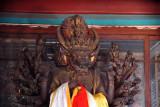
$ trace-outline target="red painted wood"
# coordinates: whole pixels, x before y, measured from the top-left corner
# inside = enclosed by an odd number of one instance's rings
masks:
[[[56,33],[56,29],[57,27],[53,26],[47,27],[49,28],[35,27],[24,26],[26,25],[22,26],[24,25],[0,25],[0,32],[4,32],[17,33]]]
[[[152,40],[160,40],[160,35],[158,36],[149,36],[149,39]]]
[[[28,13],[38,13],[61,14],[135,14],[139,15],[140,14],[144,15],[149,14],[149,15],[156,14],[160,14],[160,2],[157,0],[99,0],[101,1],[97,0],[2,0],[0,3],[0,11],[3,12],[9,12]]]
[[[144,50],[145,64],[145,106],[147,107],[151,107],[151,86],[150,71],[150,61],[149,63],[150,57],[150,43],[148,35],[147,38],[146,36],[144,42],[145,46],[144,44]]]
[[[154,63],[152,62],[156,63],[160,63],[160,61],[158,60],[150,60],[150,63]]]
[[[118,35],[120,34],[114,35],[110,35],[107,34],[103,35],[99,35],[99,38],[102,39],[115,40],[144,40],[145,36],[146,35],[135,35],[129,34],[131,35],[126,34],[120,35],[122,34]]]
[[[138,29],[134,27],[105,27],[97,29],[95,27],[95,29],[100,37],[105,37],[102,35],[154,35],[159,36],[160,34],[160,28],[156,29]],[[55,37],[56,33],[56,28],[58,27],[54,26],[51,26],[47,28],[37,27],[32,27],[21,25],[22,26],[18,25],[0,25],[0,32],[15,33],[34,33],[45,34],[49,35],[47,34],[54,35]],[[90,32],[91,35],[94,32]],[[139,36],[136,38],[140,38]]]
[[[34,33],[36,34],[30,33],[1,33],[0,31],[0,38],[29,38],[27,39],[32,38],[36,39],[40,36],[41,36],[54,39],[56,38],[56,35],[54,34],[48,34],[44,33],[46,34],[42,34]]]
[[[95,30],[99,33],[97,34],[118,34],[123,35],[124,34],[131,35],[132,33],[132,35],[136,34],[141,35],[151,35],[149,34],[154,35],[160,35],[160,28],[156,29],[138,29],[134,27],[105,27],[103,28],[97,29]]]

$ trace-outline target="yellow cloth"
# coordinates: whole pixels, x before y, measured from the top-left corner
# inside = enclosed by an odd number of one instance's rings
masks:
[[[96,102],[97,106],[98,107],[109,107],[108,104],[106,97],[102,94],[100,93],[96,94],[93,95],[92,93],[92,95],[94,98]]]
[[[74,98],[78,93],[80,89],[80,87],[76,87],[73,91],[72,97],[71,100],[72,105],[73,104],[73,100]]]
[[[73,104],[71,101],[70,96],[69,86],[67,86],[67,101],[68,107],[72,107],[72,103]]]
[[[53,100],[56,92],[57,92],[57,88],[53,93],[52,98],[49,100],[51,100],[50,107],[52,107]]]
[[[92,93],[92,95],[94,98],[96,102],[97,106],[98,107],[109,107],[108,104],[106,97],[102,94],[100,93],[96,94],[93,95]],[[80,87],[76,87],[73,92],[72,98],[70,100],[70,96],[69,87],[67,87],[67,101],[68,107],[72,107],[74,97],[77,95],[80,89]],[[57,88],[53,93],[53,95],[51,99],[51,102],[50,107],[51,107],[55,94],[57,90]],[[87,95],[88,97],[88,94]]]

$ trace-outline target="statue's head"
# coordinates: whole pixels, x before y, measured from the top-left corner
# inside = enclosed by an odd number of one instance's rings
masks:
[[[59,41],[62,46],[60,49],[60,53],[62,54],[65,59],[66,64],[68,64],[72,67],[77,71],[83,72],[87,72],[88,69],[93,66],[96,60],[97,55],[99,50],[98,40],[98,36],[96,32],[92,29],[94,36],[93,35],[89,35],[89,29],[86,23],[83,18],[78,15],[77,15],[66,18],[63,22],[62,25],[57,28],[57,36]]]

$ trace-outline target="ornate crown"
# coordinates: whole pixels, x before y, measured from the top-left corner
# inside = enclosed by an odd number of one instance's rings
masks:
[[[89,30],[87,25],[83,18],[81,16],[77,15],[73,16],[72,16],[65,19],[62,23],[62,25],[57,28],[57,33],[58,39],[63,46],[67,49],[70,50],[75,50],[73,51],[80,50],[88,50],[92,51],[97,47],[98,41],[98,36],[96,32],[92,29],[92,30],[94,34],[94,38],[93,36],[89,36],[88,34]]]

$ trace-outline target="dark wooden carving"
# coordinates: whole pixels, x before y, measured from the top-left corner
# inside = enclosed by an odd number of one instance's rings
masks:
[[[123,65],[120,61],[119,56],[119,48],[117,43],[115,42],[112,43],[110,48],[106,50],[104,54],[105,58],[105,63],[103,68],[98,68],[94,65],[99,51],[100,46],[98,43],[98,36],[96,32],[92,29],[93,35],[89,35],[89,29],[83,18],[77,15],[66,18],[63,22],[62,25],[57,28],[57,37],[60,43],[48,45],[46,45],[45,38],[40,38],[37,44],[36,51],[32,51],[28,50],[27,44],[25,44],[19,56],[23,59],[19,62],[19,68],[15,71],[19,73],[13,75],[13,79],[16,85],[17,98],[18,102],[25,105],[27,104],[36,106],[43,105],[47,105],[49,101],[49,95],[58,87],[65,82],[70,81],[69,85],[71,93],[76,86],[79,81],[87,90],[93,94],[102,93],[107,99],[110,107],[118,107],[134,103],[133,98],[136,94],[140,91],[138,85],[141,81],[139,77],[138,78],[134,72],[137,68],[137,64],[133,56],[132,52],[128,51]],[[47,47],[53,48],[54,51],[53,56],[53,60],[47,59],[46,51]],[[133,80],[129,80],[131,74],[134,78]]]

